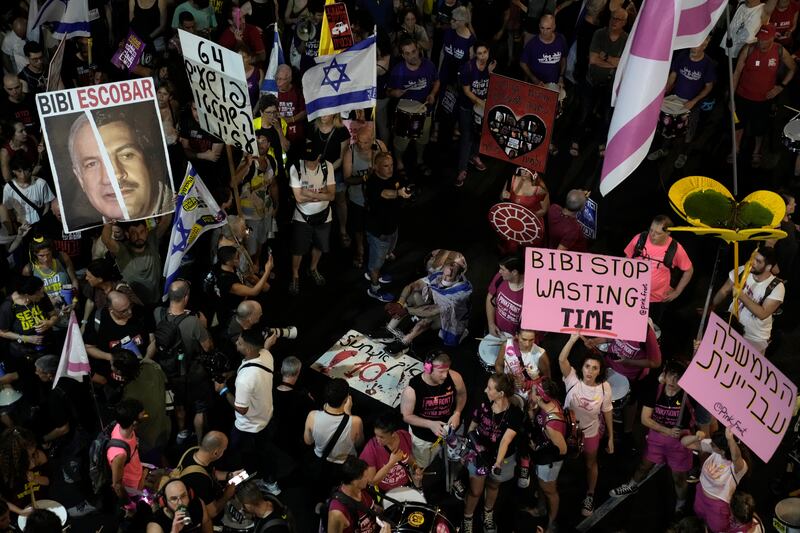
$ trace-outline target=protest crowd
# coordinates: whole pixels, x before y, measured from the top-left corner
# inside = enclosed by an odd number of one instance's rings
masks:
[[[68,531],[300,533],[643,531],[759,533],[798,514],[800,435],[793,418],[759,417],[773,444],[765,458],[754,422],[720,400],[709,376],[705,396],[681,388],[714,329],[729,326],[732,339],[796,398],[798,228],[794,218],[800,173],[798,0],[695,1],[730,6],[703,40],[672,53],[655,135],[633,175],[607,196],[599,195],[603,160],[618,157],[609,140],[615,77],[635,28],[656,32],[650,8],[672,29],[672,2],[625,0],[348,0],[328,6],[321,0],[9,0],[1,4],[3,89],[0,99],[0,171],[5,182],[0,215],[0,533]],[[759,189],[778,193],[784,235],[731,248],[712,237],[670,230],[684,223],[667,190],[684,176],[713,176],[731,188],[731,218],[743,216],[745,195]],[[625,323],[611,307],[637,307],[639,338],[624,338]],[[578,307],[529,305],[528,295],[548,292]],[[557,331],[523,327],[549,317],[565,326]],[[733,365],[734,354],[714,351],[720,369]],[[533,233],[526,241],[515,234],[523,225]]]

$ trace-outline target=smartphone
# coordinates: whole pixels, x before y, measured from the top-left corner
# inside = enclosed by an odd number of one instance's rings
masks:
[[[244,470],[238,474],[230,479],[228,483],[231,485],[238,486],[240,483],[249,478],[249,473],[248,475],[247,471]]]

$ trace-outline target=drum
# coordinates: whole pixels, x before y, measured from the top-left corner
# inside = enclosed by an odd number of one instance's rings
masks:
[[[402,487],[398,487],[390,490],[386,493],[386,497],[383,501],[384,508],[387,509],[391,507],[395,503],[388,499],[388,497],[401,503],[410,502],[415,502],[424,504],[427,503],[424,494],[419,490],[412,487],[404,486]]]
[[[660,121],[662,136],[666,139],[671,139],[684,134],[688,125],[690,112],[684,109],[685,100],[673,95],[664,98],[661,107]]]
[[[405,503],[393,506],[385,511],[386,519],[396,525],[392,528],[392,532],[401,533],[456,533],[457,530],[447,518],[435,507],[419,503]]]
[[[484,369],[489,373],[495,373],[495,364],[501,345],[505,344],[505,340],[490,334],[487,334],[480,342],[478,350],[479,362]]]
[[[406,138],[417,138],[421,136],[423,131],[427,114],[427,108],[424,103],[413,100],[405,99],[399,100],[395,114],[394,129],[395,135]]]
[[[544,85],[548,89],[559,93],[558,102],[556,110],[555,119],[559,118],[563,114],[564,110],[566,95],[565,89],[556,83],[549,83]]]
[[[800,118],[795,118],[786,124],[783,130],[782,139],[783,145],[793,153],[800,153]]]
[[[776,530],[782,533],[800,533],[800,498],[785,498],[776,504],[774,514],[773,525]]]
[[[59,518],[63,527],[66,524],[68,517],[66,508],[56,501],[46,499],[36,500],[35,508],[40,509],[46,509],[56,514]],[[27,522],[27,517],[23,516],[18,516],[18,525],[21,530],[24,530]]]
[[[615,423],[621,423],[623,419],[623,409],[627,403],[630,395],[630,387],[629,380],[624,376],[609,368],[606,375],[612,391],[613,418]]]
[[[234,499],[229,501],[226,505],[224,515],[222,521],[223,533],[237,533],[255,531],[255,524],[248,514],[242,508],[238,501]]]

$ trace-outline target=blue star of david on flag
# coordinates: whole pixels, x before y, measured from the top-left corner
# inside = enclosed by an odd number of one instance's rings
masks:
[[[186,250],[189,236],[191,232],[191,225],[188,229],[185,228],[183,220],[178,217],[175,221],[174,227],[174,231],[179,235],[180,241],[176,244],[172,246],[172,253],[181,252]]]
[[[323,68],[324,74],[324,78],[321,85],[330,85],[337,93],[342,83],[352,81],[346,74],[346,64],[339,64],[334,56],[329,66]],[[331,76],[332,71],[336,71],[336,79],[332,79]]]

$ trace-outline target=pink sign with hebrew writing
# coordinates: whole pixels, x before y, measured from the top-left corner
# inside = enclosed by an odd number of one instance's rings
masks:
[[[528,248],[526,252],[522,318],[522,328],[540,331],[573,333],[632,341],[644,341],[646,337],[651,277],[649,261],[604,255],[537,248]]]
[[[682,388],[727,427],[765,462],[770,460],[790,424],[797,395],[797,387],[783,373],[716,314],[711,313],[702,342],[688,368],[679,382]]]

